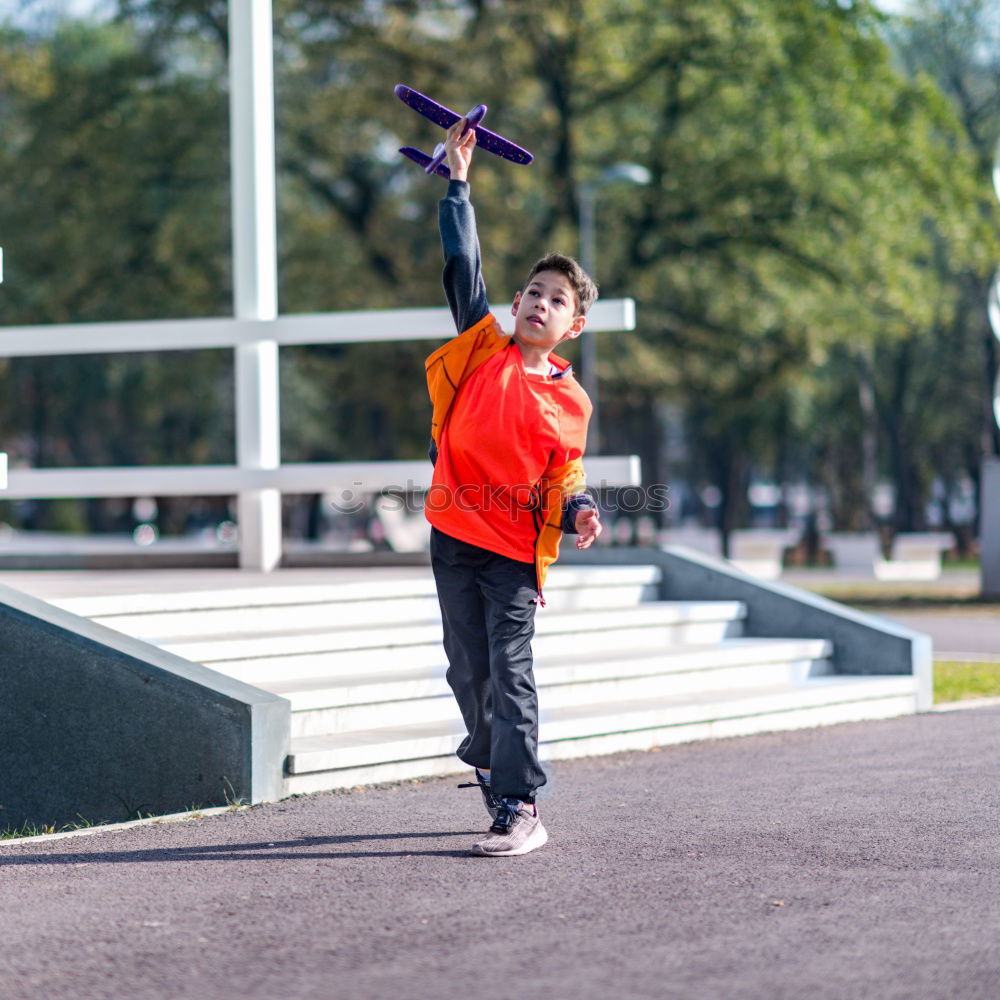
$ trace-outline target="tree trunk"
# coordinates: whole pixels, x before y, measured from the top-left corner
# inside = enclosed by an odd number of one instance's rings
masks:
[[[874,501],[877,475],[877,460],[878,420],[873,372],[873,350],[869,347],[864,347],[859,356],[859,380],[858,387],[862,426],[861,447],[861,479],[862,507],[859,513],[860,528],[863,532],[875,529]]]

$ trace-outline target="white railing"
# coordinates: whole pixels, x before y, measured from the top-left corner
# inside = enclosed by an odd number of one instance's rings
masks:
[[[232,496],[251,490],[273,489],[285,494],[340,493],[345,501],[386,491],[426,491],[431,485],[432,466],[429,461],[381,461],[377,462],[314,463],[287,463],[273,469],[248,469],[233,465],[69,468],[65,469],[10,469],[4,499],[41,499],[95,497]],[[592,457],[586,461],[588,480],[592,487],[638,486],[640,482],[640,463],[637,456]]]
[[[421,340],[442,340],[453,335],[454,323],[447,308],[407,309],[282,315],[270,320],[215,318],[51,325],[0,326],[0,357],[117,353],[222,348],[235,348],[265,341],[284,346],[294,345]],[[636,324],[633,299],[599,300],[588,314],[586,333],[632,330]],[[510,304],[492,307],[497,316],[509,315]]]
[[[6,455],[0,458],[0,484],[5,499],[164,496],[235,496],[239,499],[240,563],[246,569],[271,570],[281,561],[280,503],[255,503],[256,498],[298,493],[340,493],[347,498],[376,494],[384,489],[423,490],[429,488],[432,469],[429,461],[373,462],[262,464],[252,458],[230,465],[28,469],[11,466],[4,481]],[[277,316],[274,320],[213,319],[11,327],[0,328],[0,357],[228,348],[264,343],[279,345],[382,342],[439,339],[452,335],[453,321],[445,308]],[[623,486],[640,484],[640,467],[636,456],[600,457],[587,459],[588,479],[595,486]],[[267,421],[262,433],[277,440],[279,423],[278,399],[258,379],[246,378],[242,390],[244,406],[258,423]],[[634,328],[634,305],[631,299],[599,301],[588,316],[588,333]],[[496,309],[501,316],[509,306]]]

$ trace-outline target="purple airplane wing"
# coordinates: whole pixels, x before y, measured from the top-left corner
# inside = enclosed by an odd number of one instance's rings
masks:
[[[399,152],[424,168],[431,162],[432,157],[416,148],[407,146],[399,149]],[[443,163],[436,168],[435,173],[447,179],[450,179],[450,169]]]
[[[395,93],[402,101],[422,115],[446,129],[451,127],[462,116],[433,101],[424,95],[401,84],[395,87]]]
[[[511,161],[522,164],[530,164],[533,160],[533,155],[529,152],[510,141],[480,125],[476,127],[476,138],[477,146]]]

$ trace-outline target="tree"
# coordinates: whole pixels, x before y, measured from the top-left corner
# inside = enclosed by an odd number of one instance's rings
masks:
[[[50,37],[10,29],[0,30],[0,51],[9,70],[0,83],[4,141],[0,145],[0,227],[7,250],[7,278],[0,296],[0,317],[5,324],[100,321],[223,314],[228,311],[228,167],[225,155],[226,105],[215,73],[200,66],[187,73],[141,46],[129,24],[58,23]],[[212,462],[232,458],[231,367],[228,352],[211,352],[17,359],[0,363],[0,422],[4,450],[34,466]],[[113,505],[91,504],[91,515],[100,525]],[[66,513],[66,504],[35,508],[34,525],[46,510]]]
[[[880,33],[883,22],[868,4],[812,0],[714,0],[710,4],[640,0],[556,0],[541,6],[522,0],[275,0],[281,301],[284,312],[440,303],[435,213],[442,186],[397,157],[398,144],[434,142],[436,131],[393,99],[392,85],[402,80],[460,108],[480,99],[492,106],[491,123],[532,147],[538,159],[530,171],[478,160],[474,180],[488,281],[495,300],[513,296],[530,262],[550,248],[576,249],[579,189],[606,166],[626,158],[648,166],[652,182],[644,188],[608,188],[600,200],[600,281],[604,295],[633,294],[639,301],[639,329],[603,339],[600,354],[607,450],[641,452],[651,481],[685,475],[722,489],[722,526],[729,530],[743,515],[747,478],[756,470],[790,470],[795,455],[823,475],[825,381],[842,368],[839,355],[878,354],[950,314],[948,285],[930,264],[942,247],[962,266],[992,248],[980,238],[966,142],[939,90],[926,80],[909,81],[895,71]],[[151,113],[183,99],[209,117],[202,126],[132,144],[127,159],[115,154],[117,216],[147,221],[134,247],[155,245],[165,218],[210,220],[211,239],[194,240],[189,226],[173,223],[187,237],[164,262],[147,251],[136,263],[136,311],[162,309],[166,275],[194,268],[193,245],[207,253],[190,297],[178,286],[172,314],[226,312],[224,100],[226,41],[224,0],[120,0],[115,36],[135,67],[108,80],[109,50],[93,48],[92,101],[108,101],[114,86]],[[417,457],[426,448],[426,403],[420,364],[429,344],[301,349],[283,353],[286,458]],[[213,166],[183,200],[161,190],[159,210],[144,214],[142,171],[163,160]],[[684,469],[666,463],[659,414],[666,404],[684,409],[694,457]],[[58,169],[99,162],[107,139],[96,127],[84,136],[79,113],[57,130],[80,138]],[[38,281],[47,301],[79,319],[79,305],[49,280]],[[27,129],[36,128],[47,105],[20,102]]]
[[[1000,432],[993,415],[992,401],[1000,360],[984,309],[990,281],[1000,260],[996,238],[1000,216],[990,180],[1000,129],[1000,7],[995,0],[918,0],[908,17],[891,22],[891,39],[905,70],[916,79],[932,80],[953,106],[972,165],[949,178],[953,184],[973,185],[968,197],[970,218],[977,220],[971,247],[958,252],[952,242],[940,238],[928,266],[945,290],[932,323],[922,329],[908,353],[895,356],[889,374],[898,405],[884,407],[883,417],[897,460],[910,469],[922,463],[919,451],[931,458],[934,468],[925,472],[924,481],[937,477],[947,494],[966,476],[978,484],[981,455],[1000,455]],[[906,499],[897,514],[899,527],[912,527],[917,518]],[[911,374],[905,386],[898,378],[904,367]]]

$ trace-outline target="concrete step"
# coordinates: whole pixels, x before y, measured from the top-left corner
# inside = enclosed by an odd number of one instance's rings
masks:
[[[126,634],[160,644],[185,638],[228,635],[245,637],[292,631],[331,630],[389,623],[428,623],[441,618],[433,578],[426,573],[411,578],[335,585],[238,588],[210,592],[158,593],[68,598],[56,602],[60,607]],[[656,595],[659,570],[652,566],[620,567],[563,567],[553,571],[546,586],[547,609],[555,613],[633,606]]]
[[[534,673],[542,705],[547,708],[718,691],[733,688],[747,689],[797,681],[830,673],[831,645],[823,640],[739,639],[714,646],[668,648],[651,655],[615,659],[607,657],[536,660]],[[308,682],[279,680],[258,686],[289,699],[292,704],[292,737],[297,737],[456,718],[458,712],[442,668],[412,667],[371,677],[363,674]]]
[[[543,710],[540,724],[541,754],[546,760],[645,748],[696,739],[745,734],[902,715],[915,711],[916,679],[908,676],[827,676],[764,688],[734,689],[709,695],[686,695],[604,704],[570,706]],[[287,763],[287,794],[456,771],[464,768],[452,755],[464,733],[459,719],[293,739]]]
[[[444,665],[440,621],[421,625],[390,625],[362,628],[185,640],[159,643],[166,650],[252,684],[283,678],[310,678],[397,670],[402,662],[410,666]],[[686,644],[705,645],[740,636],[745,609],[740,602],[648,602],[632,607],[554,614],[547,608],[538,614],[533,648],[536,658],[565,655],[582,656],[659,650],[665,647]]]

